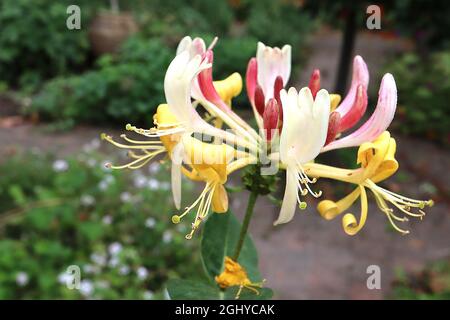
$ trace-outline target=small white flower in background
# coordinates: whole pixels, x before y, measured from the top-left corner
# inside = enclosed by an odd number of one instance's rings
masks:
[[[23,286],[27,285],[29,281],[29,277],[27,273],[20,271],[22,272],[18,272],[16,276],[16,282],[19,286]]]
[[[148,275],[148,270],[144,267],[142,266],[138,268],[136,274],[137,272],[137,276],[140,280],[144,280],[146,279]]]
[[[110,283],[108,281],[104,280],[100,280],[95,282],[95,287],[101,289],[106,289],[110,287]]]
[[[74,277],[74,275],[72,274],[68,274],[67,272],[63,272],[58,275],[58,282],[61,284],[65,285],[69,283],[73,283]]]
[[[88,166],[91,167],[91,168],[96,166],[97,164],[97,160],[93,158],[89,158],[86,163],[87,163]]]
[[[106,225],[108,225],[112,224],[113,219],[111,215],[105,215],[102,219],[102,223]]]
[[[115,242],[111,244],[110,244],[108,248],[109,253],[113,256],[115,256],[119,254],[122,251],[123,247],[120,243],[116,242]]]
[[[109,174],[108,174],[104,176],[103,180],[100,181],[99,185],[99,189],[103,191],[105,191],[111,184],[115,182],[115,179],[113,175]]]
[[[91,254],[90,258],[92,262],[100,266],[104,266],[106,263],[106,256],[96,253],[92,253],[94,254]]]
[[[92,281],[88,280],[82,280],[80,283],[80,290],[81,294],[85,296],[89,296],[93,293],[94,289],[94,287]]]
[[[98,185],[98,188],[102,191],[104,191],[108,189],[109,185],[109,183],[107,181],[103,180],[101,180]]]
[[[163,182],[161,182],[160,185],[160,189],[163,190],[170,190],[171,186],[169,182],[165,181]]]
[[[145,222],[145,226],[150,229],[151,229],[156,225],[156,221],[155,219],[150,217],[151,218],[148,218]]]
[[[130,271],[130,270],[129,266],[125,265],[123,267],[122,265],[119,269],[119,273],[122,275],[128,275]]]
[[[160,185],[160,182],[157,180],[153,178],[151,178],[150,180],[149,178],[148,185],[149,189],[154,190],[155,190],[159,189]]]
[[[98,267],[90,264],[87,264],[83,266],[83,270],[87,273],[98,273],[99,269]]]
[[[95,138],[88,143],[83,146],[83,151],[87,153],[95,150],[99,148],[100,146],[100,140],[97,138]]]
[[[131,199],[131,194],[128,192],[124,192],[120,194],[120,200],[125,203],[125,202],[129,202]]]
[[[59,160],[54,161],[53,166],[53,170],[56,172],[63,172],[68,170],[69,166],[67,161],[59,159]]]
[[[85,206],[91,206],[95,204],[95,198],[93,196],[89,195],[83,195],[80,199],[81,204]]]
[[[151,174],[155,174],[155,173],[159,172],[160,168],[160,164],[157,162],[153,162],[149,167],[149,171]]]
[[[179,232],[183,232],[182,233],[186,231],[187,229],[186,225],[182,224],[179,224],[176,226],[176,230]]]
[[[134,177],[134,186],[137,188],[142,188],[146,186],[147,182],[147,178],[141,175]]]
[[[112,258],[111,258],[109,262],[108,261],[108,266],[112,268],[114,268],[118,266],[120,261],[119,260],[116,256]]]
[[[166,244],[171,242],[172,241],[172,237],[173,237],[171,232],[169,231],[165,231],[163,234],[163,239],[162,239],[165,244],[166,242]]]
[[[109,174],[108,174],[106,176],[105,174],[104,180],[109,184],[114,183],[115,181],[115,177],[113,175]]]
[[[144,294],[143,298],[146,300],[151,300],[153,298],[154,294],[152,291],[145,291]]]

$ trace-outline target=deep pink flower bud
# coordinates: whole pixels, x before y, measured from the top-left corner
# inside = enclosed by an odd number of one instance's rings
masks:
[[[265,98],[264,93],[261,87],[262,86],[257,85],[255,89],[254,97],[254,101],[255,107],[258,113],[262,116],[263,116],[265,107]]]
[[[325,145],[326,145],[335,140],[336,136],[339,132],[339,129],[341,121],[341,117],[339,113],[335,111],[330,114],[328,128],[326,140]]]
[[[317,93],[320,89],[320,70],[316,69],[314,69],[311,75],[310,80],[308,86],[311,92],[314,99],[315,99]]]
[[[283,79],[281,76],[277,76],[274,83],[274,97],[276,100],[278,104],[280,112],[280,121],[284,120],[283,119],[283,116],[282,105],[280,97],[280,91],[284,88]]]
[[[212,68],[208,68],[199,73],[198,77],[197,77],[200,89],[205,98],[209,101],[213,103],[218,107],[224,111],[229,111],[229,107],[226,104],[220,97],[215,88],[213,82],[212,72]],[[208,49],[204,54],[204,58],[208,63],[213,63],[214,54],[212,50]]]
[[[252,104],[254,104],[255,91],[257,86],[257,62],[256,58],[251,58],[249,61],[247,68],[246,75],[246,84],[247,94],[249,99]]]
[[[367,92],[363,84],[357,85],[357,87],[353,104],[349,111],[342,117],[340,122],[339,133],[349,129],[355,125],[361,118],[365,113],[368,102]]]
[[[280,107],[277,102],[277,100],[272,98],[268,102],[264,111],[263,116],[263,124],[265,131],[266,135],[266,139],[270,142],[273,137],[274,134],[279,127],[280,115]]]

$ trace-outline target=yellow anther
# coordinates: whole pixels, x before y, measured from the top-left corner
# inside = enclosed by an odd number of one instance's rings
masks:
[[[174,224],[176,224],[180,223],[181,219],[179,215],[173,215],[171,219]]]

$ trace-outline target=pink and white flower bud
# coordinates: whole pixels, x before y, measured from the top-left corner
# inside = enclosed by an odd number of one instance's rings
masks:
[[[221,98],[214,86],[213,82],[212,71],[212,66],[202,71],[198,76],[198,81],[201,91],[203,95],[207,100],[211,102],[224,111],[228,112],[230,108],[226,104]],[[208,49],[205,53],[203,57],[206,63],[208,63],[212,65],[214,56],[212,49]]]
[[[247,94],[249,99],[252,104],[254,104],[255,91],[257,86],[257,72],[258,70],[256,58],[251,58],[249,61],[247,68],[246,75],[246,84]]]

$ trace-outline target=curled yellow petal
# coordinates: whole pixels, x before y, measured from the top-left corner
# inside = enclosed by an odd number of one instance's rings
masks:
[[[367,195],[364,186],[359,186],[360,193],[361,199],[360,197],[361,203],[361,214],[359,224],[357,221],[355,216],[351,213],[347,213],[343,216],[342,221],[343,228],[345,232],[349,235],[354,235],[361,230],[365,223],[367,218],[367,213],[368,209],[367,202]]]
[[[324,200],[319,202],[317,209],[322,217],[327,220],[333,219],[351,206],[360,195],[360,189],[358,188],[351,193],[342,199],[336,202],[329,200]]]
[[[186,156],[189,161],[189,165],[193,167],[198,173],[206,181],[225,183],[227,179],[227,165],[234,157],[236,150],[232,147],[226,144],[216,144],[206,143],[192,137],[183,137],[183,143],[185,147]]]
[[[216,213],[224,213],[228,211],[228,197],[227,192],[224,186],[220,184],[215,187],[214,192],[212,198],[212,211]]]
[[[368,142],[361,144],[358,150],[357,163],[361,165],[365,170],[364,175],[367,178],[371,178],[376,172],[376,171],[382,162],[385,156],[389,149],[389,147],[391,140],[389,131],[384,131],[380,136],[372,142]]]
[[[371,179],[375,183],[383,180],[389,177],[395,173],[398,169],[399,165],[395,157],[396,147],[396,143],[394,139],[390,138],[389,146],[384,158],[381,163],[378,167],[374,175]]]

